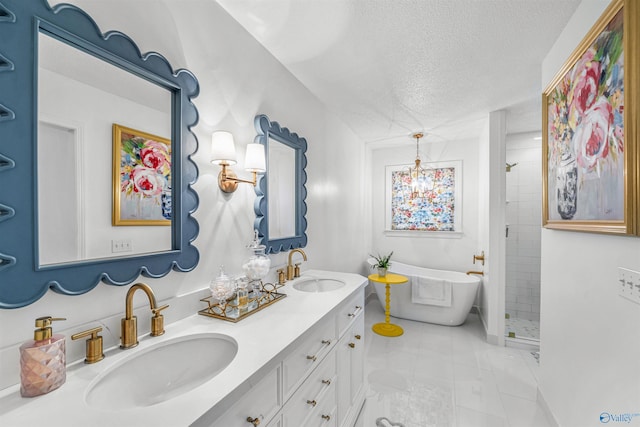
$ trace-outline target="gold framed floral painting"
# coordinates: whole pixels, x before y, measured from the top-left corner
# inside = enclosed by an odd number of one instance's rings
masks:
[[[113,226],[130,225],[170,225],[172,216],[171,181],[171,140],[113,123]]]
[[[592,232],[622,234],[633,234],[638,220],[635,189],[637,163],[636,146],[638,59],[638,18],[637,7],[625,4],[625,0],[614,0],[591,29],[543,93],[543,226],[547,228]]]

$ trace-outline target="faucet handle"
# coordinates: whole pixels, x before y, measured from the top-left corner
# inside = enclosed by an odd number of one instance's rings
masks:
[[[300,263],[296,263],[294,269],[294,276],[295,278],[300,277],[301,272],[300,271]]]
[[[151,319],[151,331],[150,336],[159,336],[165,333],[164,327],[163,316],[160,312],[165,309],[169,307],[169,305],[165,305],[160,307],[152,309],[153,315]]]
[[[86,337],[90,337],[86,341],[86,357],[84,362],[87,364],[92,364],[100,361],[104,359],[103,348],[103,337],[97,334],[104,329],[101,327],[97,327],[81,332],[77,333],[71,336],[71,340],[75,340]]]
[[[277,270],[278,276],[278,283],[281,285],[285,283],[286,281],[285,270],[284,268],[282,269]]]

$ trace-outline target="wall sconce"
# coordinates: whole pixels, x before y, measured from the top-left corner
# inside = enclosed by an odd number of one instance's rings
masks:
[[[237,178],[237,176],[229,167],[237,163],[233,136],[230,132],[224,131],[217,131],[212,134],[212,158],[211,163],[220,165],[222,169],[218,176],[218,183],[221,190],[226,193],[233,193],[237,188],[239,183],[247,183],[256,185],[257,181],[257,173],[264,173],[266,169],[265,151],[263,145],[258,143],[251,143],[247,145],[245,160],[245,170],[252,172],[253,180],[246,180]]]

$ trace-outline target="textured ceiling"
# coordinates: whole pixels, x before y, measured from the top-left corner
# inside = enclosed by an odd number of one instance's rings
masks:
[[[329,108],[345,121],[364,142],[383,145],[398,139],[410,140],[406,135],[423,129],[431,139],[450,141],[478,136],[488,113],[495,110],[507,109],[507,133],[539,131],[541,127],[540,108],[541,62],[581,0],[216,0]]]

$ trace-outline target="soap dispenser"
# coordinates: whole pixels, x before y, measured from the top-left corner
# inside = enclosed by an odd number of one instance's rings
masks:
[[[52,333],[51,322],[66,319],[47,316],[35,319],[34,339],[26,342],[20,347],[21,383],[20,393],[24,397],[33,397],[48,393],[60,387],[66,381],[66,362],[65,339],[64,335]]]

